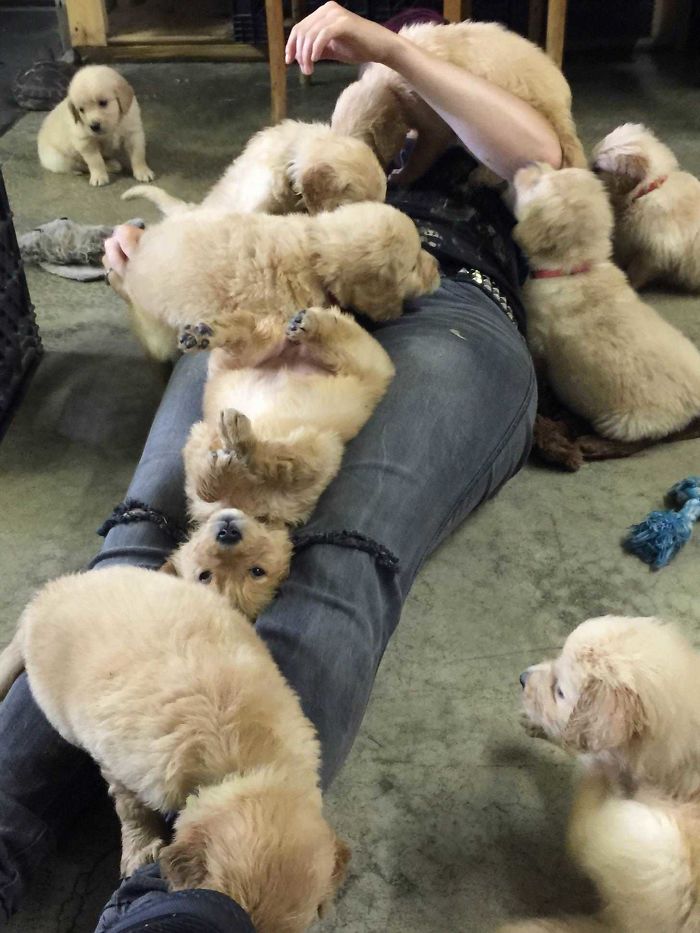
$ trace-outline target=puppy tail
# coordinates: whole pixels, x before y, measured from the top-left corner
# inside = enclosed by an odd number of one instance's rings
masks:
[[[559,134],[560,143],[562,151],[562,168],[574,167],[577,168],[587,168],[588,164],[586,156],[582,145],[579,139],[572,121],[571,125],[567,127],[560,129]]]
[[[121,196],[123,200],[130,200],[139,198],[143,198],[148,200],[155,204],[163,214],[167,216],[181,212],[187,209],[191,206],[188,202],[176,198],[168,193],[162,188],[148,184],[134,186],[125,191]]]
[[[3,699],[9,691],[12,685],[24,668],[24,663],[19,632],[17,632],[12,640],[0,654],[0,699]]]

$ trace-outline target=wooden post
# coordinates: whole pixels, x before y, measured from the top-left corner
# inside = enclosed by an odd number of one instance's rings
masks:
[[[107,14],[104,0],[65,0],[70,32],[71,43],[74,48],[82,46],[105,47],[107,43]]]
[[[443,16],[450,22],[459,22],[472,17],[472,0],[443,0]]]
[[[271,117],[274,124],[285,118],[286,114],[287,95],[285,54],[285,42],[282,0],[265,0],[269,66],[271,90]]]
[[[546,51],[559,67],[562,67],[564,46],[567,8],[567,0],[548,0],[546,39]]]

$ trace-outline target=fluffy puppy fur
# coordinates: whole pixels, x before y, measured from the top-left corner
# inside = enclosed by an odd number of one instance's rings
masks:
[[[367,202],[349,205],[311,217],[298,215],[276,217],[263,214],[229,215],[203,209],[168,218],[145,232],[128,264],[123,282],[110,275],[119,293],[127,297],[141,322],[140,331],[148,329],[148,321],[155,321],[159,332],[148,350],[163,359],[174,353],[178,331],[184,348],[238,345],[240,330],[237,320],[243,311],[254,312],[261,316],[274,314],[284,321],[298,308],[336,304],[355,309],[378,321],[399,317],[405,299],[428,293],[439,286],[438,266],[434,258],[421,249],[420,238],[411,219],[388,205]]]
[[[360,140],[338,135],[326,124],[286,120],[256,134],[202,201],[201,206],[233,213],[259,212],[281,214],[303,211],[314,214],[324,210],[332,210],[343,204],[364,201],[384,201],[386,193],[386,176],[372,150]],[[177,213],[197,206],[175,198],[160,188],[135,186],[121,196],[126,200],[142,196],[155,203],[165,215]]]
[[[344,444],[359,432],[384,394],[394,374],[393,364],[381,345],[350,316],[335,308],[312,308],[299,313],[285,326],[276,316],[260,319],[253,315],[239,315],[238,343],[212,353],[204,399],[204,420],[194,425],[184,451],[187,492],[192,519],[203,521],[222,507],[235,506],[267,522],[295,524],[308,518],[319,496],[339,470]]]
[[[164,877],[174,890],[196,887],[221,891],[247,910],[258,933],[302,933],[334,895],[350,853],[324,819],[318,779],[319,745],[313,728],[254,628],[219,593],[185,581],[130,566],[59,578],[42,589],[23,613],[13,649],[25,664],[33,695],[49,720],[67,741],[84,749],[96,760],[109,785],[122,826],[122,872],[128,875],[145,862],[159,857]],[[164,847],[163,812],[179,812],[172,843]]]
[[[688,425],[700,412],[700,354],[694,345],[635,295],[624,274],[610,260],[612,215],[603,184],[590,172],[576,168],[556,172],[546,165],[533,164],[517,172],[514,182],[518,223],[513,234],[527,255],[534,275],[546,276],[527,280],[523,295],[528,312],[528,338],[534,358],[545,365],[550,384],[566,406],[592,423],[599,435],[621,441],[661,438]]]
[[[108,171],[119,172],[123,167],[116,157],[124,154],[128,161],[135,179],[149,183],[155,176],[145,161],[145,139],[138,102],[131,86],[122,75],[107,66],[91,65],[80,69],[71,81],[66,98],[49,113],[43,122],[38,135],[38,152],[41,165],[52,172],[61,173],[89,172],[91,186],[101,186],[109,183]]]
[[[642,124],[624,124],[614,130],[595,146],[592,157],[593,170],[600,174],[609,192],[615,216],[614,249],[615,259],[626,271],[632,285],[637,289],[653,281],[659,280],[693,291],[700,290],[700,181],[688,172],[680,171],[674,153]]]
[[[623,618],[607,616],[586,621],[569,636],[558,659],[531,667],[522,675],[524,716],[527,726],[583,760],[586,771],[577,793],[570,824],[569,845],[576,860],[597,885],[605,907],[600,917],[524,923],[507,927],[510,933],[540,930],[585,933],[690,933],[700,928],[700,657],[678,631],[654,618]]]
[[[503,88],[524,100],[545,116],[558,135],[561,145],[564,166],[586,166],[586,161],[571,114],[571,91],[561,72],[546,54],[531,42],[495,23],[465,21],[457,24],[437,25],[426,23],[404,27],[399,33],[432,55],[456,65]],[[408,184],[421,176],[447,147],[457,142],[455,134],[433,109],[428,106],[395,71],[380,64],[371,64],[363,73],[361,78],[343,91],[336,104],[331,123],[332,128],[338,133],[362,139],[373,148],[384,167],[388,168],[400,153],[409,130],[417,131],[418,138],[409,163],[399,176],[402,183]]]
[[[210,514],[206,522],[194,530],[188,540],[173,553],[160,570],[184,579],[212,586],[225,596],[233,607],[253,621],[271,601],[278,588],[288,575],[292,553],[292,544],[286,530],[271,528],[239,510],[230,508],[217,510]]]

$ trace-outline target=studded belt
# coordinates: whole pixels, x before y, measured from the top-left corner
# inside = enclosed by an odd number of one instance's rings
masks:
[[[496,303],[513,324],[517,327],[517,320],[513,310],[507,298],[500,290],[492,278],[479,271],[478,269],[469,267],[462,267],[457,273],[449,278],[470,282],[477,287]]]

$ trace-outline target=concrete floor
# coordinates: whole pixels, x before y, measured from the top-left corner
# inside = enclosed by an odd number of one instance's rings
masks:
[[[627,526],[657,506],[673,481],[700,471],[700,440],[655,449],[631,459],[588,466],[574,476],[530,465],[450,539],[425,567],[407,603],[401,625],[380,670],[373,699],[351,757],[328,797],[333,822],[355,849],[350,878],[327,929],[341,933],[445,933],[487,931],[507,917],[586,908],[591,893],[564,858],[563,831],[572,778],[571,764],[557,751],[526,738],[517,725],[518,671],[557,647],[576,623],[600,613],[662,614],[698,633],[697,591],[700,539],[694,540],[668,569],[656,574],[622,552],[619,542]],[[0,447],[0,642],[6,640],[26,599],[46,578],[81,567],[99,546],[94,530],[124,493],[165,381],[163,372],[146,361],[126,325],[122,305],[104,286],[67,283],[30,269],[29,282],[47,352],[16,419]],[[148,65],[124,67],[141,100],[149,143],[149,161],[166,188],[185,197],[199,196],[267,115],[267,82],[264,68],[256,66]],[[698,122],[700,94],[674,72],[643,57],[633,64],[575,65],[571,70],[579,124],[588,145],[622,120],[648,120],[671,145],[687,168],[699,173]],[[117,836],[107,805],[67,838],[28,896],[25,910],[5,928],[11,933],[89,933],[116,880]],[[118,201],[129,180],[121,178],[106,189],[91,189],[84,178],[51,176],[39,170],[34,147],[40,115],[24,117],[0,142],[3,167],[19,231],[60,214],[91,222],[118,222],[133,215],[133,206]],[[325,117],[349,70],[328,66],[307,90],[290,78],[292,116]],[[700,300],[655,292],[651,301],[671,320],[700,343]]]

